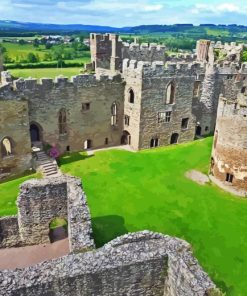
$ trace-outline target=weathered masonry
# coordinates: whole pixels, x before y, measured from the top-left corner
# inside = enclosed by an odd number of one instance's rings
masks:
[[[39,81],[35,79],[19,79],[13,82],[8,72],[2,72],[0,90],[0,179],[32,168],[31,146],[44,148],[50,145],[57,147],[60,153],[79,151],[128,144],[135,150],[151,148],[190,141],[199,137],[213,134],[215,129],[218,103],[220,95],[230,100],[236,100],[238,94],[242,92],[243,87],[241,83],[247,77],[246,64],[240,62],[238,58],[243,46],[234,44],[228,45],[217,44],[207,41],[198,42],[197,55],[172,57],[166,55],[164,46],[152,45],[125,44],[116,34],[91,34],[91,46],[92,64],[97,74],[87,74],[75,76],[70,79],[63,77],[58,77],[54,80],[45,77]],[[216,63],[214,59],[214,48],[220,49],[226,53],[226,60]]]
[[[65,218],[68,222],[68,237],[70,249],[70,254],[60,258],[40,263],[36,265],[21,269],[0,271],[0,295],[11,296],[46,296],[50,295],[59,296],[105,295],[154,295],[186,295],[190,296],[221,295],[217,288],[200,266],[192,254],[190,245],[183,240],[160,234],[147,231],[126,234],[113,240],[96,251],[92,233],[91,218],[85,195],[82,189],[80,180],[67,176],[27,181],[21,185],[20,193],[17,200],[18,216],[0,218],[0,248],[6,248],[24,246],[45,243],[49,242],[49,225],[54,217]]]
[[[85,195],[81,187],[81,181],[76,178],[65,176],[61,177],[27,181],[21,185],[20,193],[17,199],[18,215],[9,217],[0,218],[0,248],[18,247],[23,246],[43,244],[51,242],[51,234],[50,225],[54,218],[62,218],[68,221],[68,235],[71,252],[76,252],[88,250],[94,248],[94,242],[92,238],[91,218],[87,204]]]

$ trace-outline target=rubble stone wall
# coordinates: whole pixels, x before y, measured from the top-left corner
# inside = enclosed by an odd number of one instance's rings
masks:
[[[8,296],[46,296],[50,295],[59,296],[109,295],[113,296],[134,295],[159,296],[165,295],[170,296],[180,295],[191,296],[220,295],[214,284],[198,264],[196,259],[192,255],[189,244],[184,241],[178,239],[146,231],[130,234],[117,238],[96,251],[70,255],[31,267],[12,271],[4,271],[0,272],[0,294]]]
[[[16,216],[8,216],[10,217],[6,217],[0,218],[0,248],[18,247],[22,245],[22,243],[19,232],[18,217]]]

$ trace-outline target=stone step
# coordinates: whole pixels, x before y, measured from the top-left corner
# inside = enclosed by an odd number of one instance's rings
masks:
[[[52,172],[54,173],[48,173],[44,175],[49,176],[55,175],[58,173],[56,172]]]
[[[55,165],[51,162],[49,162],[45,164],[42,164],[42,167],[46,168],[49,167],[55,167]]]
[[[58,170],[54,167],[50,168],[44,168],[42,169],[46,172],[52,171],[56,171]]]

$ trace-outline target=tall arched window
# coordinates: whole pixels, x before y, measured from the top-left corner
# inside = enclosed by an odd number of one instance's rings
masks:
[[[174,81],[173,81],[169,83],[167,87],[166,96],[166,104],[174,104],[175,102],[175,85]]]
[[[66,115],[66,111],[63,107],[59,112],[59,119],[58,117],[59,125],[59,134],[62,135],[67,133],[66,125],[67,121]]]
[[[129,101],[130,103],[134,103],[135,97],[135,95],[133,89],[130,89],[129,92]]]
[[[113,126],[117,125],[117,104],[114,102],[111,107],[111,125]]]
[[[6,137],[1,141],[1,153],[2,157],[5,157],[13,155],[13,147],[12,140],[10,138]]]

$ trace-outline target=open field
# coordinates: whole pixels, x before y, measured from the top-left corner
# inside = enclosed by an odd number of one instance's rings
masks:
[[[241,199],[231,195],[211,184],[202,186],[186,178],[185,174],[188,170],[195,169],[207,173],[212,144],[212,137],[202,140],[182,145],[160,148],[133,153],[119,150],[109,150],[96,152],[94,156],[87,156],[85,152],[68,154],[60,160],[61,169],[65,172],[82,178],[92,216],[94,235],[98,246],[126,232],[147,229],[182,238],[191,243],[195,255],[203,267],[209,274],[218,286],[222,288],[228,295],[241,296],[246,296],[247,260],[247,200]],[[13,205],[16,196],[18,185],[22,181],[18,180],[0,184],[1,210],[0,215],[8,215],[16,213],[16,209]],[[12,201],[12,205],[7,204]]]
[[[26,78],[30,77],[39,79],[44,77],[51,78],[55,78],[56,76],[63,75],[69,77],[80,74],[80,72],[82,69],[83,68],[75,67],[71,67],[67,68],[48,68],[28,69],[17,69],[9,70],[10,73],[15,77],[19,77]]]

